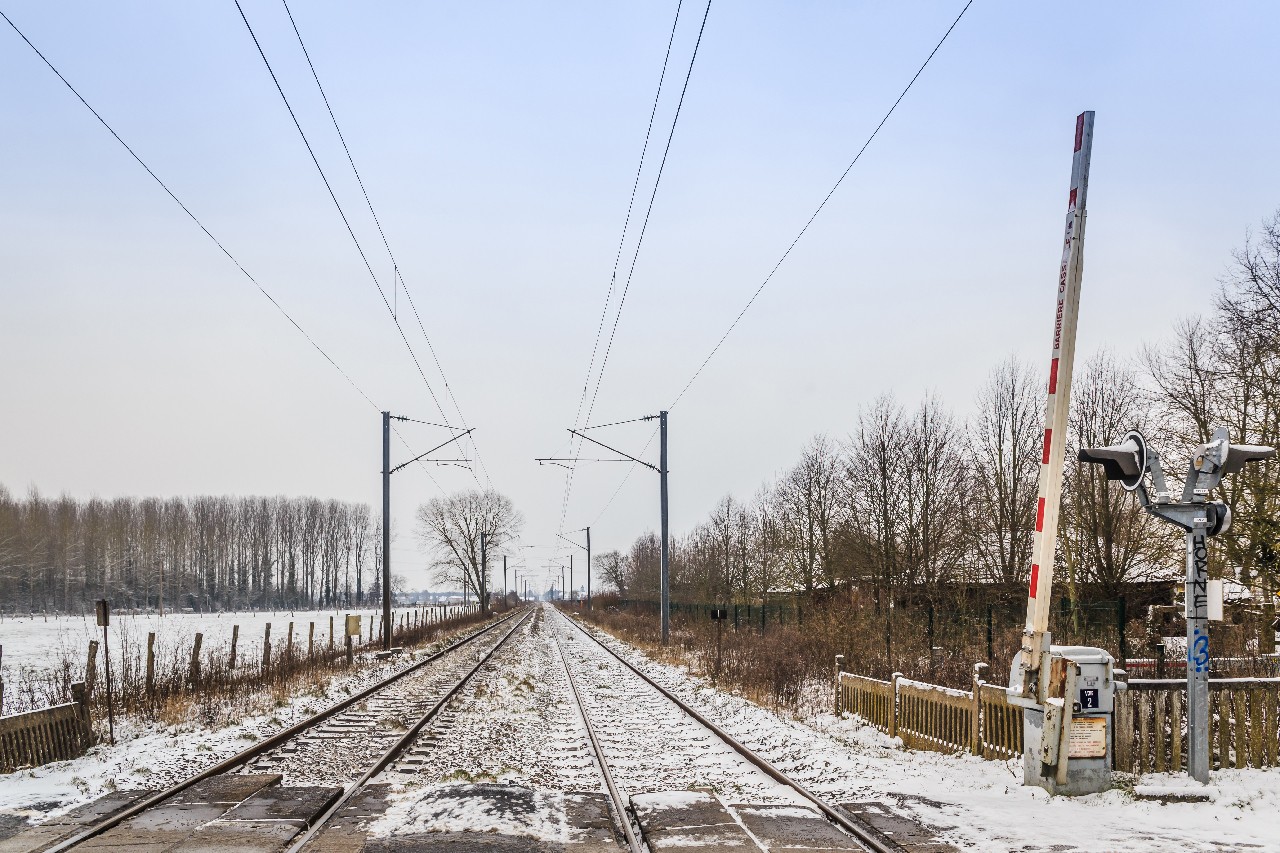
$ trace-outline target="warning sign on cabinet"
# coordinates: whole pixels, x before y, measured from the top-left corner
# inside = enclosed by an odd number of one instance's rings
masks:
[[[1072,720],[1069,736],[1068,759],[1083,758],[1105,758],[1107,753],[1107,717],[1077,717]]]

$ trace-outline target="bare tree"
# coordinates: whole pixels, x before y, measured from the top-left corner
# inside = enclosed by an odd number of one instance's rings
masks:
[[[481,533],[486,535],[488,553],[495,554],[506,544],[517,538],[523,524],[523,518],[509,498],[492,490],[470,490],[436,498],[419,507],[417,513],[417,534],[423,547],[434,554],[434,566],[437,578],[442,581],[461,583],[476,593],[483,610],[488,610],[488,577],[481,562]]]
[[[1012,356],[994,369],[977,397],[977,412],[968,430],[966,485],[967,520],[971,534],[968,545],[982,580],[1011,585],[1025,585],[1029,571],[1035,520],[1035,507],[1042,435],[1040,385],[1030,367]]]

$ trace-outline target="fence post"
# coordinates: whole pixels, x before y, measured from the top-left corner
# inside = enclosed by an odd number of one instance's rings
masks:
[[[978,756],[982,755],[982,727],[981,723],[982,701],[982,687],[988,667],[986,663],[976,663],[973,668],[972,685],[973,699],[970,738],[970,753]]]
[[[835,699],[834,704],[835,713],[838,718],[841,714],[842,710],[842,694],[843,690],[842,679],[845,657],[842,653],[835,656],[836,668]]]
[[[89,647],[87,656],[85,682],[86,688],[86,696],[91,696],[96,685],[96,664],[97,652],[99,644],[98,640],[90,640]]]
[[[288,624],[286,644],[285,655],[287,661],[292,663],[293,652],[294,622],[290,621]]]
[[[901,672],[894,672],[891,677],[891,712],[888,733],[890,737],[896,737],[898,724],[898,680],[904,676]]]
[[[263,651],[262,656],[262,676],[264,679],[268,677],[270,669],[271,647],[270,637],[271,627],[271,623],[265,623]]]
[[[94,741],[86,686],[84,682],[76,682],[71,684],[71,693],[73,701],[77,706],[77,719],[83,744],[85,748],[93,745]]]
[[[145,688],[146,694],[150,699],[154,694],[155,656],[155,652],[154,648],[156,636],[155,632],[149,632],[147,642],[146,675]]]
[[[231,671],[235,671],[237,660],[236,655],[239,629],[239,625],[233,625],[231,637],[230,656],[229,662]]]
[[[334,615],[329,615],[329,640],[328,644],[330,653],[332,653],[334,646]]]
[[[308,651],[307,656],[309,664],[314,656],[314,639],[315,625],[314,621],[309,622],[308,645]]]
[[[200,680],[200,651],[202,643],[203,633],[197,632],[194,637],[194,641],[191,656],[189,670],[189,676],[190,684],[193,689],[197,688]]]
[[[1156,644],[1156,679],[1165,679],[1165,657],[1166,649],[1165,645],[1162,641],[1161,643]]]

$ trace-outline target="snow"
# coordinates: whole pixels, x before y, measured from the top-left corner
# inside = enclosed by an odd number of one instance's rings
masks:
[[[828,802],[878,801],[937,830],[941,839],[966,850],[1029,853],[1123,850],[1127,853],[1163,853],[1167,851],[1280,850],[1275,816],[1280,810],[1280,769],[1221,770],[1213,773],[1214,799],[1207,802],[1158,802],[1136,799],[1133,786],[1187,787],[1186,776],[1168,774],[1123,778],[1112,791],[1075,798],[1052,796],[1041,789],[1021,785],[1021,761],[993,762],[969,755],[905,750],[900,739],[891,738],[852,717],[816,711],[798,719],[784,719],[739,697],[714,689],[686,668],[655,662],[641,652],[595,629],[588,629],[660,683]]]
[[[278,731],[320,711],[425,656],[450,640],[445,637],[431,645],[386,662],[378,662],[371,656],[361,656],[356,671],[333,674],[319,687],[279,701],[266,689],[255,697],[257,712],[244,715],[229,725],[206,726],[195,719],[167,725],[128,717],[116,719],[116,746],[103,741],[77,759],[47,764],[37,768],[0,775],[0,810],[23,811],[40,805],[39,812],[54,816],[114,790],[160,789],[227,758]]]
[[[331,610],[285,610],[216,613],[171,613],[162,617],[154,613],[112,613],[108,633],[114,666],[118,664],[125,641],[136,651],[145,651],[147,632],[157,632],[157,644],[166,649],[178,649],[189,655],[195,632],[203,633],[203,649],[229,644],[233,625],[239,625],[238,650],[243,661],[260,658],[265,625],[271,623],[273,644],[286,638],[289,623],[294,622],[294,645],[306,645],[309,623],[315,622],[315,642],[328,644],[330,616],[334,619],[335,643],[342,643],[343,617],[348,613],[362,615],[362,631],[367,633],[371,624],[376,625],[382,611],[371,609]],[[57,667],[64,656],[83,668],[88,641],[102,639],[102,629],[96,626],[93,612],[83,616],[26,616],[0,618],[0,644],[4,649],[3,664],[5,669]],[[414,609],[397,607],[393,612],[398,623],[399,615]]]

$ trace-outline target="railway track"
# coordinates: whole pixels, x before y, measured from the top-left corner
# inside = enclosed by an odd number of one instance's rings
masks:
[[[556,611],[558,620],[566,626],[571,626],[575,636],[584,638],[591,649],[602,650],[626,672],[638,679],[714,736],[717,742],[730,750],[759,772],[802,802],[812,806],[829,822],[853,838],[861,849],[878,853],[902,853],[904,847],[892,842],[887,842],[843,810],[824,801],[801,784],[785,774],[765,758],[749,748],[604,644],[571,619]],[[561,633],[557,632],[555,639],[561,655],[573,697],[585,728],[596,762],[609,795],[611,810],[619,836],[625,838],[630,853],[641,853],[646,850],[633,826],[627,800],[615,777],[614,767],[621,763],[616,755],[611,762],[590,710],[570,664]]]
[[[299,851],[318,830],[372,778],[408,748],[420,732],[530,616],[533,611],[523,609],[457,639],[448,646],[320,712],[220,762],[51,843],[30,849],[39,853],[60,853],[80,846],[155,808],[180,802],[183,794],[203,782],[272,773],[295,785],[300,783],[322,792],[324,783],[338,784],[318,817],[298,837],[290,839],[289,851]]]

